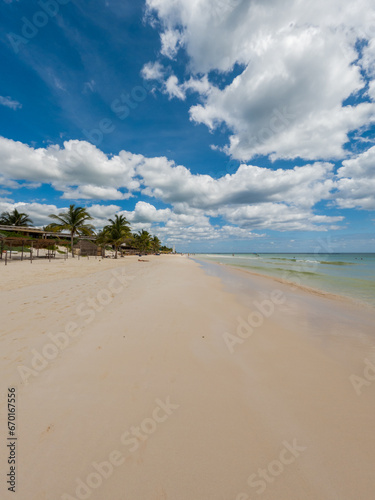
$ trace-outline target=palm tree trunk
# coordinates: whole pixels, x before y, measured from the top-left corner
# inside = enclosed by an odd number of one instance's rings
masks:
[[[74,234],[72,231],[71,236],[71,247],[72,257],[74,258],[73,243],[74,238]]]
[[[117,259],[118,255],[118,247],[119,246],[115,245],[115,259]]]

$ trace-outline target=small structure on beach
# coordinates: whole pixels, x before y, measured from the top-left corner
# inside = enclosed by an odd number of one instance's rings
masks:
[[[56,248],[59,246],[66,246],[68,242],[54,239],[34,239],[19,237],[14,237],[4,236],[0,234],[0,260],[4,259],[6,265],[8,259],[12,259],[20,257],[20,260],[29,260],[31,261],[36,258],[46,258],[50,259],[56,257]],[[44,254],[40,255],[40,249],[44,250]]]
[[[48,231],[44,229],[25,226],[14,226],[0,225],[0,260],[5,260],[5,265],[8,259],[13,260],[30,260],[31,262],[36,258],[46,258],[50,259],[59,256],[64,258],[68,258],[68,250],[70,246],[71,234],[66,232],[59,233]],[[95,235],[88,236],[80,236],[77,252],[78,256],[93,256],[97,257],[102,255],[102,249],[93,242]]]
[[[101,256],[102,254],[102,249],[92,241],[85,239],[87,240],[80,239],[77,244],[73,246],[73,250],[76,255],[85,256]]]

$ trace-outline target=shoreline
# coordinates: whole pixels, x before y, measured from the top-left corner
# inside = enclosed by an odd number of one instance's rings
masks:
[[[264,279],[268,279],[284,285],[289,286],[293,289],[297,289],[304,292],[330,299],[349,303],[358,307],[366,309],[375,312],[375,305],[369,303],[352,296],[344,295],[327,291],[322,289],[300,284],[293,281],[282,278],[269,274],[265,274],[254,271],[243,266],[238,266],[202,258],[190,257],[193,260],[197,262],[202,262],[224,267],[231,270],[235,270],[241,272]]]

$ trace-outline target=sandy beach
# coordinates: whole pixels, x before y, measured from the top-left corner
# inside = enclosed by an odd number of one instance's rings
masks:
[[[375,430],[375,342],[373,331],[375,312],[347,301],[314,294],[271,279],[213,265],[206,269],[186,256],[146,256],[147,262],[139,262],[137,257],[115,259],[75,259],[56,261],[15,262],[0,268],[1,361],[1,415],[2,435],[7,432],[7,388],[16,388],[16,492],[2,495],[19,500],[167,500],[372,500],[375,496]],[[9,448],[4,437],[0,454],[3,483],[8,470]]]

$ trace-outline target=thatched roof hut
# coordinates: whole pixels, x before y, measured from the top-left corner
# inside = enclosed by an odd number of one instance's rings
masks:
[[[77,244],[73,246],[74,253],[75,252],[78,256],[78,254],[82,256],[100,256],[102,252],[101,247],[100,247],[93,242],[89,240],[82,240],[80,239]]]

